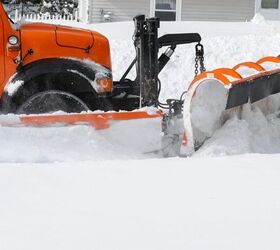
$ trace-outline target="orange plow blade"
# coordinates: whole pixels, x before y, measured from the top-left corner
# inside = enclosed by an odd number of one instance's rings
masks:
[[[19,118],[21,124],[35,126],[41,125],[60,124],[79,124],[83,123],[88,124],[92,126],[98,130],[106,129],[110,127],[110,122],[119,121],[124,121],[144,119],[162,118],[162,114],[160,111],[150,114],[146,112],[138,111],[133,112],[118,112],[96,113],[73,114],[41,115],[36,115],[20,116]]]
[[[193,80],[187,91],[184,106],[185,140],[185,151],[188,155],[193,153],[196,149],[200,148],[207,139],[211,138],[216,131],[231,117],[236,114],[241,114],[242,106],[249,103],[254,107],[261,108],[264,113],[273,112],[280,108],[280,96],[276,95],[280,92],[280,57],[266,57],[254,62],[245,62],[237,65],[231,69],[227,68],[218,69],[202,73]]]
[[[115,121],[124,121],[139,120],[143,119],[147,120],[151,119],[158,118],[162,119],[163,114],[159,111],[153,112],[151,113],[143,111],[136,111],[134,112],[100,112],[90,113],[70,114],[60,113],[54,114],[32,115],[12,115],[0,118],[0,125],[5,126],[19,125],[36,126],[47,126],[55,124],[58,125],[68,125],[83,124],[90,125],[96,129],[96,130],[100,130],[109,128],[111,123]]]

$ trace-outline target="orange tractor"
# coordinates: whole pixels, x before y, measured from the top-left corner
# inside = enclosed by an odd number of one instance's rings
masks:
[[[230,113],[226,110],[238,112],[239,107],[249,102],[257,102],[280,91],[279,83],[280,75],[280,59],[276,57],[267,57],[256,63],[250,62],[237,65],[234,69],[220,69],[209,72],[205,72],[203,61],[204,53],[200,35],[196,33],[186,34],[171,34],[158,37],[159,19],[155,18],[146,19],[142,14],[134,18],[135,30],[133,37],[136,53],[135,59],[119,81],[113,81],[112,76],[109,41],[104,36],[96,32],[55,25],[33,23],[27,24],[13,24],[6,14],[1,3],[0,8],[0,22],[2,35],[0,39],[0,64],[2,71],[0,77],[1,113],[6,114],[10,113],[18,114],[16,122],[27,125],[45,125],[55,123],[71,124],[76,123],[89,123],[97,129],[105,129],[109,127],[111,121],[160,119],[162,124],[163,138],[162,153],[167,156],[182,154],[182,145],[186,154],[190,154],[204,143],[225,120]],[[201,74],[196,77],[187,91],[182,94],[179,100],[170,99],[163,103],[158,102],[161,89],[161,83],[158,76],[168,62],[175,50],[177,45],[196,43],[196,69],[200,68]],[[136,79],[127,79],[129,72],[136,67]],[[166,51],[159,56],[159,48],[167,47]],[[242,74],[243,69],[249,69],[250,73]],[[202,98],[205,94],[211,98]],[[152,109],[142,109],[146,107],[152,107]],[[59,113],[55,111],[64,111]]]

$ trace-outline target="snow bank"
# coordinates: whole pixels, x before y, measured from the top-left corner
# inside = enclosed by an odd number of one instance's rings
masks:
[[[257,13],[257,15],[256,13],[251,21],[253,23],[259,25],[265,25],[263,26],[267,25],[267,22],[263,15],[259,13]]]
[[[221,156],[238,154],[255,153],[271,154],[280,153],[280,113],[276,112],[266,115],[258,106],[254,105],[253,106],[245,105],[240,118],[236,116],[227,121],[219,130],[217,130],[211,138],[207,140],[200,150],[195,155],[196,157],[207,156]],[[271,100],[264,100],[264,106],[269,108],[271,104]],[[279,95],[277,95],[278,101],[277,105],[279,109]]]

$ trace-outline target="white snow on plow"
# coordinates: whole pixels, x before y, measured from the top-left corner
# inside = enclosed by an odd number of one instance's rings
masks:
[[[238,108],[238,113],[233,114],[230,119],[225,122],[212,136],[209,140],[208,139],[196,154],[196,156],[218,156],[239,154],[254,153],[271,154],[280,153],[280,94],[276,94],[267,98],[250,105],[251,104],[245,104],[242,108]]]
[[[270,115],[264,115],[258,108],[252,109],[248,106],[244,109],[250,109],[249,113],[245,114],[242,119],[241,119],[236,116],[227,121],[222,127],[221,129],[217,130],[211,138],[205,142],[203,146],[195,153],[195,157],[210,156],[221,156],[241,154],[252,153],[273,154],[280,153],[280,117],[278,112]]]

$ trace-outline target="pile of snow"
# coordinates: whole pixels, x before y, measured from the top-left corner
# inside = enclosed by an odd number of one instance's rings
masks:
[[[256,13],[252,20],[250,21],[253,23],[259,25],[267,25],[267,22],[263,15],[259,14],[261,13]]]
[[[227,121],[221,129],[217,130],[211,138],[207,140],[200,150],[196,152],[195,157],[207,156],[222,156],[239,154],[254,153],[273,154],[280,153],[280,118],[279,113],[276,113],[265,116],[258,108],[251,110],[251,107],[247,106],[244,108],[247,109],[241,119],[236,116]]]

